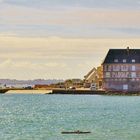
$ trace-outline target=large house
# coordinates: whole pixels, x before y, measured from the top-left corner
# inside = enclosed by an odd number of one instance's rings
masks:
[[[103,63],[103,87],[105,90],[112,91],[140,91],[140,49],[129,49],[129,47],[126,48],[128,49],[110,49]]]

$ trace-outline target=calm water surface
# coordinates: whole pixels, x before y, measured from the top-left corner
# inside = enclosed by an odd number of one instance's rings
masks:
[[[140,140],[140,97],[134,96],[135,97],[125,96],[100,96],[80,95],[82,96],[74,95],[14,95],[0,95],[0,139],[3,140]],[[89,131],[93,132],[91,134],[73,135],[65,135],[61,134],[61,131],[75,131],[73,130]]]

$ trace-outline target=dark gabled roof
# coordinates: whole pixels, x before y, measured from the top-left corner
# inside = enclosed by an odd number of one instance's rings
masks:
[[[123,59],[126,59],[126,63],[132,63],[132,59],[135,59],[135,63],[140,63],[140,49],[132,49],[126,48],[128,49],[111,49],[109,50],[105,59],[103,63],[103,64],[112,63],[123,63]],[[118,62],[114,62],[115,59],[118,59]]]

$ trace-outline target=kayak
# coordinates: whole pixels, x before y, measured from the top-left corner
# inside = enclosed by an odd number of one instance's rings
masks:
[[[87,134],[92,132],[88,131],[81,131],[77,130],[79,131],[63,131],[60,133],[65,134]]]

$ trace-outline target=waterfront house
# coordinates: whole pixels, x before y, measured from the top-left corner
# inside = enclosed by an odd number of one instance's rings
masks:
[[[128,49],[110,49],[103,63],[103,87],[105,90],[112,91],[140,91],[140,49],[129,49],[129,47],[126,48]]]
[[[103,71],[102,66],[98,66],[100,67],[94,68],[89,72],[88,73],[88,74],[84,76],[84,87],[90,87],[91,84],[96,84],[96,85],[98,89],[102,88],[102,81],[103,73],[102,75]]]
[[[84,87],[89,88],[91,84],[92,83],[96,83],[97,81],[97,70],[98,69],[94,68],[88,72],[84,77]]]

